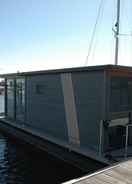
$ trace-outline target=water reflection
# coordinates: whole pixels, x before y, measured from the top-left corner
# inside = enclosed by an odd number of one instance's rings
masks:
[[[8,162],[6,158],[6,151],[7,153],[6,148],[6,138],[5,140],[1,134],[0,136],[0,183],[2,184],[6,184],[7,179],[8,167]]]
[[[9,139],[1,134],[0,137],[0,184],[39,184],[44,183],[48,184],[49,183],[60,183],[79,176],[83,175],[84,173],[78,169],[71,166],[52,157],[45,153],[31,148],[31,147],[32,146],[19,144],[14,140],[9,141]]]

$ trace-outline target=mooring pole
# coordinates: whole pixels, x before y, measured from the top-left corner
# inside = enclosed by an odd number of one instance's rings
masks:
[[[120,25],[120,0],[117,0],[117,18],[115,26],[115,30],[114,33],[115,31],[115,36],[116,40],[115,43],[115,65],[118,65],[118,61],[119,49],[119,39]]]

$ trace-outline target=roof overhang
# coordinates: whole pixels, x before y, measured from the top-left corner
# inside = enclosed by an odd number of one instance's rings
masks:
[[[118,71],[119,69],[122,70],[120,69],[125,70],[130,70],[128,71],[132,72],[132,67],[125,66],[113,65],[100,65],[96,66],[89,66],[83,67],[67,68],[60,69],[48,70],[33,71],[25,72],[9,73],[5,74],[1,74],[0,77],[1,78],[21,77],[28,76],[38,75],[49,74],[63,73],[74,72],[80,72],[84,71],[82,72],[89,71],[106,70],[108,69],[113,70],[111,69]]]

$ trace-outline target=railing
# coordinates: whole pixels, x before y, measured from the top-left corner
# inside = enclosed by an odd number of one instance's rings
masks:
[[[124,157],[127,158],[128,154],[128,144],[129,132],[129,128],[132,127],[132,124],[127,124],[126,127],[126,134],[125,138],[126,136],[125,143],[125,152]]]
[[[128,123],[123,125],[121,123],[121,126],[123,126],[125,130],[124,138],[125,138],[123,146],[124,145],[121,149],[124,150],[123,153],[122,157],[126,158],[125,159],[129,156],[131,155],[128,155],[128,152],[130,152],[130,149],[129,148],[130,146],[132,151],[132,140],[129,139],[132,138],[132,129],[130,132],[130,128],[132,128],[132,123],[131,125],[128,120]],[[99,137],[99,156],[101,157],[104,153],[103,146],[104,148],[104,138],[105,140],[104,133],[104,122],[102,119],[100,122]],[[124,135],[119,135],[122,136]],[[112,149],[111,152],[112,154]],[[115,149],[116,151],[116,148]],[[132,156],[132,153],[131,154]]]

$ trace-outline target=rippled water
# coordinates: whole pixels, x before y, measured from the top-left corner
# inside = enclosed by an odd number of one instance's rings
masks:
[[[0,184],[39,184],[44,183],[48,184],[49,183],[60,183],[67,180],[75,177],[83,175],[82,171],[56,159],[43,152],[33,149],[28,145],[24,145],[16,142],[16,140],[9,140],[8,138],[1,134],[0,137]]]

